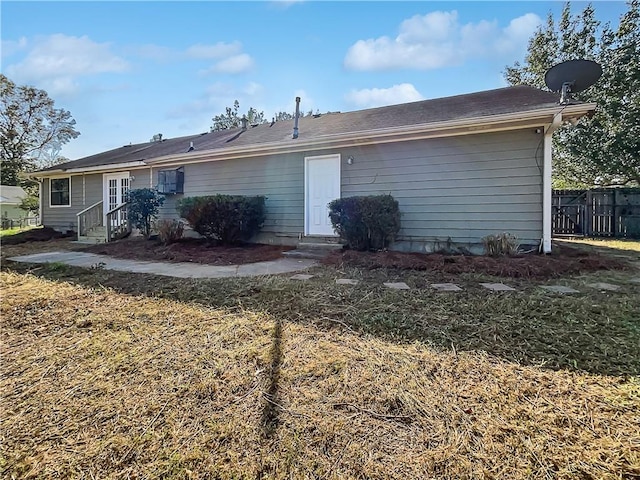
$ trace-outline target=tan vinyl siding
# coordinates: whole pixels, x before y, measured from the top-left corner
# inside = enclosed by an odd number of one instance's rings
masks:
[[[503,232],[514,233],[522,242],[536,244],[542,236],[542,190],[540,169],[542,164],[542,137],[531,129],[509,132],[471,135],[350,149],[342,152],[342,196],[348,196],[390,193],[399,201],[402,218],[401,241],[445,241],[450,237],[453,242],[478,244],[483,236]],[[350,154],[355,158],[351,166],[345,162]]]

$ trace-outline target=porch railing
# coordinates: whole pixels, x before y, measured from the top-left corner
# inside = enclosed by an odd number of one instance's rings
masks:
[[[103,225],[103,202],[100,201],[79,212],[77,215],[78,232],[78,236],[86,236],[91,229]]]
[[[127,213],[128,206],[127,203],[123,203],[106,213],[106,241],[108,242],[122,238],[131,233],[131,228]]]

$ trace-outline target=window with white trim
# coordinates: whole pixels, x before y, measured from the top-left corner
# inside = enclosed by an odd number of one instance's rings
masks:
[[[54,207],[57,206],[71,206],[71,177],[64,177],[62,178],[50,178],[50,206]]]

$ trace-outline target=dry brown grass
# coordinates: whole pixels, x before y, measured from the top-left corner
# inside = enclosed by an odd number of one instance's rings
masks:
[[[125,294],[98,286],[88,288],[17,273],[2,272],[2,362],[0,382],[3,419],[0,472],[4,478],[508,478],[633,478],[640,475],[640,384],[637,378],[614,377],[523,366],[481,353],[435,350],[423,342],[399,344],[342,327],[324,328],[320,324],[275,317],[260,309],[216,308],[194,303]],[[214,297],[225,283],[202,283]],[[285,294],[284,283],[275,281],[269,295]]]

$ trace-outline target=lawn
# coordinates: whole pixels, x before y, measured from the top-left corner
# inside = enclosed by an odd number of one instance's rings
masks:
[[[571,239],[564,239],[562,242],[567,244],[592,246],[600,249],[617,250],[623,250],[636,252],[640,252],[640,241],[631,239],[611,239],[589,238],[575,238]]]
[[[0,382],[3,419],[0,468],[5,478],[461,478],[634,478],[640,475],[640,298],[635,270],[582,273],[555,280],[517,278],[508,280],[519,292],[488,293],[477,282],[499,280],[482,274],[331,266],[316,267],[309,282],[294,282],[285,277],[214,280],[189,280],[51,265],[30,266],[4,262],[2,274],[2,361]],[[548,295],[538,287],[549,282],[570,285],[584,292],[573,296]],[[458,294],[433,292],[428,283],[454,280],[466,288]],[[595,280],[621,284],[619,292],[602,292],[586,286]],[[382,286],[382,281],[405,281],[414,289],[394,292]],[[360,279],[358,286],[335,285],[336,277]]]
[[[32,229],[37,227],[17,227],[13,228],[5,229],[0,230],[0,238],[2,238],[12,236]]]

